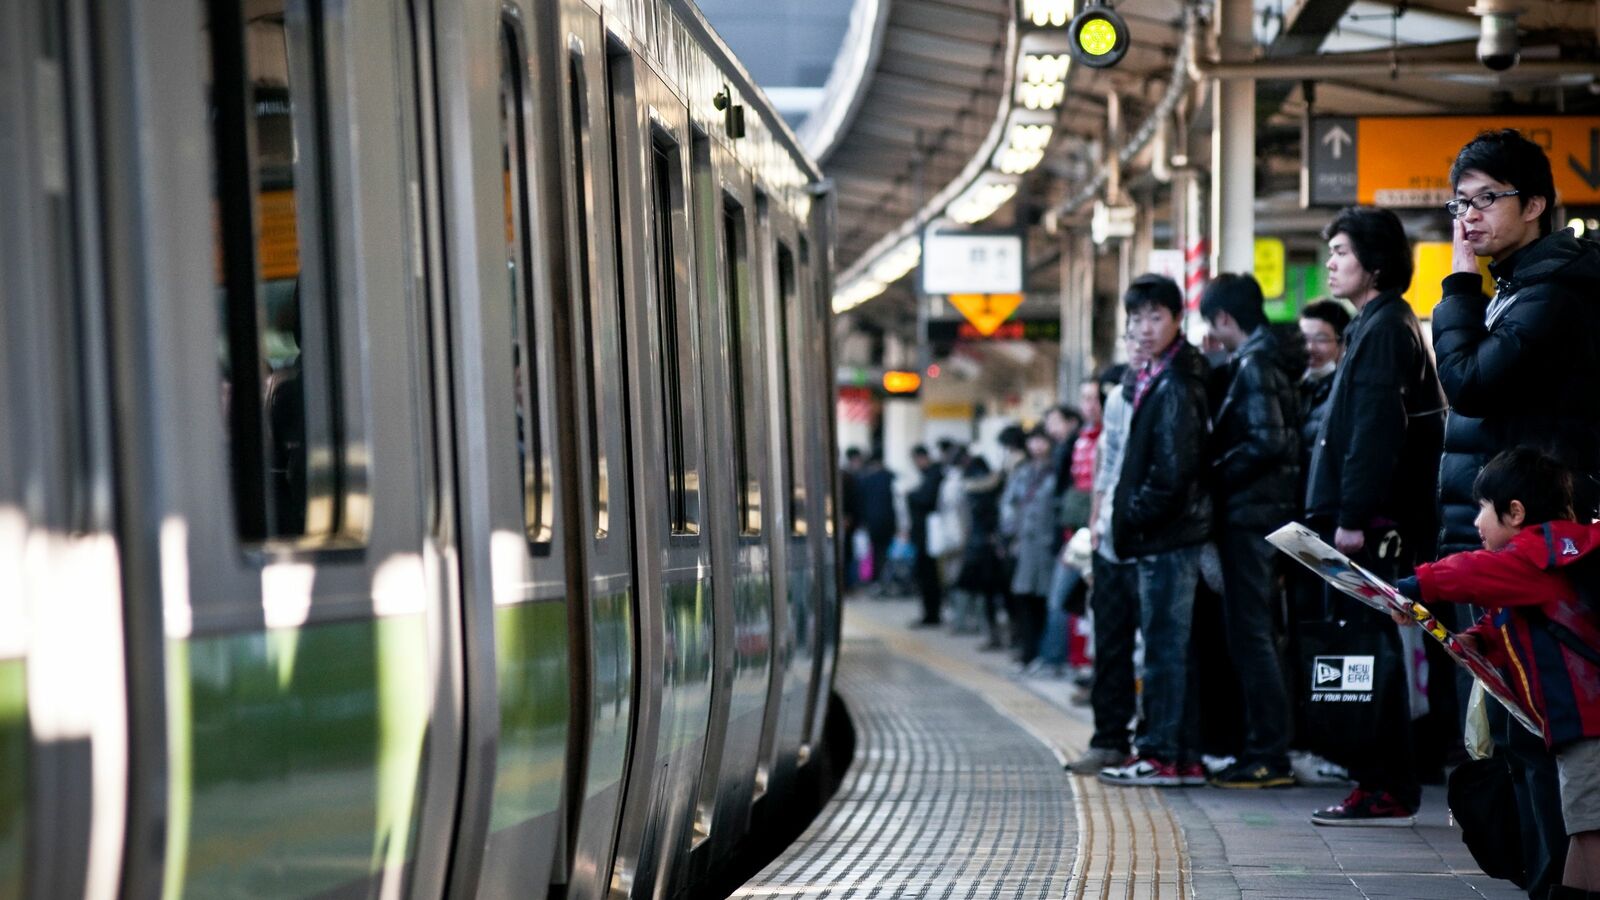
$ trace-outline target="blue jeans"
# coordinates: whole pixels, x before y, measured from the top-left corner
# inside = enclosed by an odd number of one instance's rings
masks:
[[[1047,605],[1047,618],[1039,649],[1039,657],[1045,664],[1058,667],[1066,664],[1069,638],[1068,632],[1069,620],[1066,604],[1083,577],[1077,568],[1063,564],[1058,558],[1055,564]]]
[[[1141,620],[1144,644],[1143,712],[1147,728],[1138,741],[1139,755],[1171,763],[1194,762],[1197,758],[1198,707],[1189,686],[1195,683],[1194,657],[1190,650],[1192,619],[1201,548],[1197,545],[1139,558],[1136,562]]]

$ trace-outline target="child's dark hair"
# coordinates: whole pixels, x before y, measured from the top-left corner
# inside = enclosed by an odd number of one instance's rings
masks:
[[[1509,514],[1512,500],[1519,501],[1525,509],[1524,525],[1536,525],[1555,520],[1573,520],[1573,474],[1565,465],[1535,448],[1520,447],[1497,454],[1478,474],[1473,485],[1473,495],[1478,502],[1490,502],[1497,515],[1503,517]]]

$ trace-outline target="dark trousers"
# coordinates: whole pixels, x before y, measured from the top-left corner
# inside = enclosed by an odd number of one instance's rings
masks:
[[[892,532],[869,532],[869,538],[871,546],[872,568],[872,582],[878,584],[888,584],[886,566],[888,552],[894,536]]]
[[[1485,704],[1496,753],[1505,758],[1511,773],[1513,791],[1518,808],[1523,857],[1528,883],[1523,886],[1532,898],[1543,898],[1550,886],[1561,883],[1568,847],[1568,838],[1560,804],[1559,782],[1554,755],[1545,747],[1542,737],[1534,735],[1512,719],[1498,703],[1490,701]]]
[[[919,543],[914,565],[914,575],[921,598],[923,610],[922,622],[929,624],[936,624],[941,620],[942,586],[937,561],[926,553]]]
[[[1021,664],[1027,665],[1037,658],[1045,622],[1046,597],[1034,594],[1012,594],[1008,602],[1008,615],[1012,623],[1012,645]]]
[[[1145,641],[1143,676],[1143,732],[1138,739],[1139,755],[1180,764],[1199,760],[1197,692],[1190,688],[1198,682],[1194,655],[1191,648],[1193,610],[1199,574],[1200,546],[1195,545],[1139,558],[1136,563],[1141,620],[1139,625]]]
[[[1227,527],[1217,539],[1224,582],[1222,613],[1228,654],[1240,682],[1245,726],[1242,760],[1287,766],[1289,704],[1273,634],[1273,607],[1276,597],[1275,564],[1276,550],[1260,533]]]
[[[1126,753],[1130,745],[1129,725],[1136,711],[1136,693],[1133,655],[1139,619],[1138,575],[1134,563],[1113,563],[1096,552],[1093,557],[1093,584],[1089,595],[1094,641],[1093,680],[1090,693],[1095,729],[1090,746]]]

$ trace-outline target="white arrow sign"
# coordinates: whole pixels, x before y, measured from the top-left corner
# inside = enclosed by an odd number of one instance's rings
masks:
[[[1342,159],[1342,152],[1345,146],[1353,143],[1353,137],[1340,126],[1336,125],[1327,132],[1322,139],[1322,143],[1329,145],[1334,160]]]

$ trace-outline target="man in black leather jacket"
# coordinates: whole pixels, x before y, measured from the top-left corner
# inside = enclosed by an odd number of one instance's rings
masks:
[[[1273,636],[1273,610],[1276,598],[1276,551],[1264,537],[1298,515],[1299,449],[1296,373],[1267,322],[1262,291],[1252,275],[1222,274],[1207,286],[1199,306],[1211,334],[1231,354],[1226,391],[1214,416],[1210,475],[1218,516],[1217,544],[1221,560],[1224,588],[1222,611],[1228,653],[1238,674],[1243,701],[1245,741],[1238,763],[1211,780],[1213,785],[1228,788],[1290,787],[1295,781],[1288,760],[1289,703]]]
[[[1211,535],[1212,501],[1204,485],[1204,456],[1209,427],[1205,359],[1181,332],[1182,294],[1173,280],[1147,274],[1133,281],[1124,297],[1130,328],[1150,357],[1134,376],[1129,399],[1134,406],[1112,508],[1112,537],[1117,556],[1136,561],[1142,630],[1146,646],[1143,703],[1145,731],[1138,740],[1138,758],[1126,765],[1102,770],[1099,779],[1112,784],[1148,785],[1204,784],[1196,743],[1195,699],[1188,688],[1194,681],[1189,643],[1201,545]]]
[[[1554,186],[1549,160],[1538,146],[1513,130],[1481,134],[1461,150],[1450,172],[1456,195],[1448,210],[1454,217],[1454,272],[1443,280],[1443,299],[1434,312],[1433,333],[1440,378],[1451,406],[1438,478],[1441,554],[1478,547],[1472,486],[1480,469],[1495,453],[1520,446],[1533,446],[1560,460],[1575,473],[1574,500],[1580,521],[1596,515],[1596,478],[1600,471],[1600,376],[1594,368],[1600,358],[1600,245],[1553,229]],[[1525,839],[1523,850],[1531,897],[1559,882],[1567,846],[1553,756],[1538,738],[1526,733],[1496,708],[1489,721],[1499,750],[1511,766]],[[1483,294],[1477,258],[1488,257],[1497,288],[1492,300]]]
[[[1337,548],[1373,572],[1392,581],[1409,574],[1416,560],[1431,559],[1435,523],[1433,485],[1442,442],[1444,398],[1416,316],[1401,295],[1411,282],[1413,262],[1403,226],[1392,212],[1371,207],[1342,210],[1323,232],[1329,243],[1328,279],[1330,292],[1355,304],[1360,313],[1345,332],[1346,354],[1336,373],[1325,424],[1312,454],[1306,511],[1312,525],[1331,535]],[[1405,679],[1394,679],[1379,702],[1381,718],[1367,759],[1347,761],[1357,787],[1343,803],[1312,814],[1318,825],[1412,825],[1421,794],[1412,759],[1411,726]],[[1402,659],[1398,631],[1388,622],[1373,622],[1371,610],[1356,609],[1341,617],[1379,629],[1396,659]],[[1345,598],[1330,596],[1330,605],[1338,608]]]

